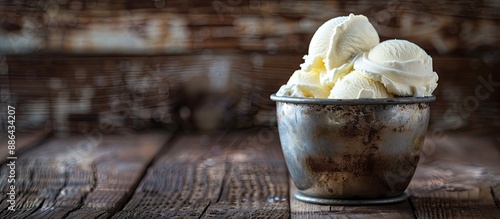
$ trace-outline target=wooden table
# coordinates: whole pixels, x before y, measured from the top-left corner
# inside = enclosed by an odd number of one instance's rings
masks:
[[[75,134],[68,137],[45,137],[39,134],[28,139],[32,134],[17,134],[18,139],[26,138],[18,147],[16,165],[16,211],[8,210],[7,194],[9,190],[7,161],[3,160],[0,182],[0,218],[188,218],[300,218],[304,217],[327,218],[500,218],[500,141],[492,137],[469,133],[448,133],[443,137],[428,136],[417,171],[407,191],[409,197],[406,201],[396,204],[368,206],[334,206],[307,204],[294,199],[295,186],[289,179],[275,128],[264,127],[206,134],[176,133],[161,130],[117,135],[105,135],[100,132]],[[3,138],[1,148],[6,148]],[[2,158],[6,156],[2,150]]]

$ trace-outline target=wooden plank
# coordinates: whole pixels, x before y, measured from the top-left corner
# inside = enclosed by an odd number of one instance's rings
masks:
[[[281,217],[288,217],[288,189],[286,168],[279,147],[276,130],[258,128],[242,131],[235,131],[223,136],[219,135],[185,134],[178,136],[168,152],[164,154],[150,169],[146,177],[141,183],[130,201],[121,212],[116,213],[112,218],[176,217],[196,217],[200,218],[219,217],[251,217],[264,216],[272,218]]]
[[[418,218],[498,218],[500,215],[500,209],[495,204],[491,195],[490,188],[479,184],[472,186],[464,190],[458,191],[449,190],[451,191],[445,191],[421,192],[413,190],[412,193],[411,202],[415,209]]]
[[[492,186],[491,188],[491,192],[494,200],[498,208],[499,207],[500,209],[500,185],[496,185],[498,186]]]
[[[68,216],[68,218],[81,218],[86,216],[89,211],[98,211],[102,212],[106,211],[106,214],[100,215],[99,218],[108,218],[123,207],[127,202],[140,181],[143,177],[147,168],[152,160],[157,154],[170,136],[170,133],[164,133],[158,133],[143,134],[139,136],[132,136],[125,138],[122,136],[118,136],[108,142],[102,142],[109,145],[106,152],[97,159],[101,162],[96,162],[92,165],[95,169],[94,176],[96,179],[94,190],[85,197],[82,208],[72,212]],[[124,144],[127,146],[125,149]]]
[[[209,205],[201,218],[289,218],[287,171],[286,167],[282,161],[276,160],[277,161],[232,162],[227,164],[223,182],[221,194],[216,202]]]
[[[20,154],[31,147],[35,146],[45,139],[48,136],[49,132],[42,130],[35,130],[37,131],[25,132],[16,132],[15,134],[16,140],[15,147],[15,155],[10,155],[7,145],[9,139],[5,136],[0,137],[0,165],[7,161],[8,156],[16,156]]]
[[[494,186],[498,185],[500,181],[498,165],[500,167],[500,151],[495,147],[495,143],[490,138],[461,133],[459,134],[447,134],[445,139],[433,146],[429,143],[432,139],[427,139],[423,152],[423,156],[408,190],[411,202],[417,217],[422,218],[500,218],[500,208],[495,204],[494,191]]]
[[[162,154],[158,160],[153,164],[129,201],[122,211],[118,212],[113,218],[140,218],[163,217],[196,217],[202,214],[206,206],[217,199],[224,172],[224,165],[223,161],[225,145],[218,144],[218,142],[223,135],[222,133],[208,135],[206,134],[183,134],[176,136],[169,148],[168,153]]]
[[[366,15],[377,29],[382,38],[404,38],[423,46],[426,50],[433,49],[443,53],[461,49],[472,50],[482,45],[497,47],[499,43],[490,38],[498,35],[498,25],[494,21],[499,18],[495,6],[486,4],[473,4],[469,2],[444,1],[439,4],[433,4],[410,1],[387,2],[346,3],[339,1],[271,1],[267,2],[243,1],[232,2],[216,1],[202,3],[193,0],[189,1],[148,1],[139,5],[125,1],[109,3],[105,2],[92,4],[57,2],[45,4],[20,4],[16,2],[1,5],[0,11],[6,14],[4,29],[0,34],[5,40],[0,45],[0,52],[7,53],[27,54],[34,51],[45,52],[146,54],[156,54],[175,53],[208,49],[235,48],[247,51],[263,51],[268,53],[306,51],[306,47],[303,42],[308,42],[315,30],[325,21],[336,16],[344,16],[351,13]],[[476,34],[462,36],[464,32]]]
[[[382,205],[354,206],[319,205],[303,202],[296,199],[294,195],[298,190],[292,180],[290,178],[290,202],[291,218],[363,218],[414,218],[413,211],[409,202],[405,201],[399,203]]]
[[[77,156],[67,156],[72,151],[69,145],[77,145],[83,139],[79,138],[72,139],[53,139],[21,155],[16,161],[16,181],[14,185],[16,186],[16,212],[7,210],[7,203],[2,201],[0,207],[0,217],[5,218],[21,218],[26,217],[39,210],[48,210],[55,205],[56,199],[59,195],[60,191],[64,188],[70,172],[75,173],[79,171],[66,171],[67,167],[67,163],[60,163],[62,155],[66,155],[66,159],[73,159]],[[2,200],[7,199],[3,196],[7,191],[7,187],[11,185],[5,181],[2,176],[0,185],[2,185]],[[8,169],[6,165],[1,166],[2,175],[6,175]],[[79,178],[80,182],[85,185],[86,178]],[[81,155],[85,155],[83,151],[79,151]]]
[[[142,177],[146,169],[153,158],[158,152],[169,137],[168,133],[153,132],[148,134],[138,134],[103,136],[97,135],[73,136],[66,138],[56,138],[46,142],[40,146],[21,155],[17,161],[17,169],[19,176],[16,183],[17,191],[17,207],[15,212],[7,211],[3,201],[0,207],[0,217],[4,218],[19,217],[48,218],[79,218],[93,215],[101,217],[108,217],[124,205]],[[3,174],[7,169],[4,164],[1,169]],[[4,186],[1,191],[6,191]],[[0,185],[6,185],[3,181]]]
[[[236,131],[228,134],[224,140],[234,142],[233,146],[227,150],[225,172],[218,200],[207,207],[206,211],[201,218],[289,218],[288,191],[288,174],[279,142],[279,137],[276,129],[272,128],[258,128],[244,131]]]
[[[269,95],[277,91],[289,78],[303,60],[300,55],[286,54],[242,53],[224,52],[226,53],[177,55],[173,56],[108,56],[102,57],[49,55],[8,56],[7,60],[11,77],[11,93],[18,101],[19,108],[29,109],[42,103],[52,102],[54,128],[55,132],[68,130],[78,132],[82,127],[91,129],[111,125],[110,131],[119,131],[132,128],[141,129],[160,124],[167,126],[178,125],[187,130],[208,130],[224,128],[246,128],[258,125],[269,125],[275,114],[275,103],[269,99]],[[486,89],[479,77],[488,82],[491,75],[492,84],[500,80],[493,73],[496,65],[479,64],[474,57],[433,56],[434,70],[440,74],[439,86],[435,92],[437,99],[432,105],[430,128],[438,127],[444,130],[467,129],[493,133],[499,126],[500,114],[500,92],[494,92],[496,88]],[[28,128],[30,124],[37,122],[37,117],[24,116],[25,126],[18,122],[16,129]],[[486,100],[475,99],[477,87]],[[221,77],[228,80],[222,84]]]

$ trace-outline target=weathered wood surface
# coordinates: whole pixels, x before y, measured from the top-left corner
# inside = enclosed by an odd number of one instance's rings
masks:
[[[500,209],[500,182],[498,185],[494,186],[491,187],[492,194],[495,202],[498,208],[499,207]]]
[[[496,19],[500,18],[498,13],[499,6],[489,1],[478,2],[442,0],[435,2],[405,1],[382,2],[374,1],[276,1],[240,0],[188,1],[166,0],[135,2],[122,0],[118,1],[19,1],[9,0],[0,4],[0,36],[6,40],[0,42],[0,53],[61,52],[79,53],[161,54],[189,52],[207,49],[236,49],[248,51],[264,51],[272,54],[278,52],[303,52],[307,50],[307,43],[318,26],[330,18],[351,13],[367,15],[383,39],[392,38],[406,38],[422,46],[427,50],[433,50],[443,54],[464,50],[484,49],[483,46],[497,48],[500,44],[495,38],[500,35]]]
[[[0,3],[0,75],[2,87],[6,77],[10,82],[9,92],[19,109],[19,128],[46,127],[47,122],[57,132],[77,131],[107,126],[106,133],[124,129],[143,129],[158,125],[176,125],[189,130],[209,130],[233,128],[245,128],[269,123],[273,118],[274,103],[267,98],[284,84],[302,61],[313,33],[322,23],[333,17],[353,13],[366,15],[380,34],[381,40],[397,38],[410,40],[423,48],[432,56],[435,70],[440,76],[439,85],[435,93],[437,100],[433,105],[431,124],[446,130],[469,129],[493,130],[500,127],[500,87],[500,79],[496,73],[500,66],[500,46],[499,5],[488,1],[461,1],[441,0],[436,2],[404,1],[293,1],[227,0],[197,1],[161,0],[136,2],[123,0],[103,1],[29,1],[10,0]]]
[[[429,135],[422,150],[421,161],[407,192],[409,196],[408,200],[397,204],[366,206],[343,206],[313,205],[296,200],[293,195],[297,189],[289,179],[275,128],[263,127],[206,134],[178,133],[164,146],[170,135],[166,132],[146,134],[106,135],[101,140],[97,132],[62,138],[52,138],[38,146],[22,152],[17,161],[17,212],[7,211],[6,194],[8,184],[5,177],[0,178],[0,218],[7,218],[229,218],[414,218],[500,218],[500,151],[497,147],[500,141],[494,137],[470,132],[446,133],[439,138]],[[7,168],[3,164],[0,169],[2,176],[7,175]]]
[[[221,218],[253,218],[257,217],[274,218],[288,217],[289,213],[288,202],[288,178],[278,141],[276,130],[270,129],[250,129],[250,130],[230,132],[226,134],[209,135],[201,134],[182,134],[176,137],[169,150],[154,163],[128,203],[122,211],[117,213],[113,218],[174,217]]]
[[[5,136],[0,137],[0,165],[7,161],[7,157],[15,157],[22,153],[23,151],[28,149],[37,145],[46,138],[50,134],[44,130],[36,130],[29,132],[15,132],[15,148],[14,150],[15,154],[9,154],[8,143],[9,138],[5,134]]]
[[[466,133],[446,134],[436,145],[428,139],[423,150],[423,156],[408,190],[411,202],[415,210],[415,215],[420,218],[500,218],[500,206],[498,206],[498,190],[494,189],[500,184],[500,151],[497,146],[500,142],[496,139],[485,136],[476,136]]]
[[[186,130],[201,130],[206,131],[227,128],[241,128],[259,125],[272,125],[275,118],[275,103],[269,99],[269,95],[277,91],[281,85],[286,83],[289,77],[302,61],[301,55],[280,54],[270,55],[263,53],[200,53],[200,54],[165,56],[109,56],[101,57],[63,56],[57,55],[44,57],[40,55],[22,56],[8,56],[6,60],[9,66],[10,87],[11,95],[17,99],[18,117],[17,128],[22,129],[52,123],[55,133],[68,131],[79,132],[85,129],[99,128],[106,133],[132,129],[145,129],[156,125],[167,126],[178,126]],[[440,128],[444,131],[469,129],[500,136],[496,131],[500,126],[500,76],[494,72],[500,67],[500,61],[488,62],[473,58],[439,56],[433,58],[434,68],[439,75],[439,85],[434,94],[438,98],[432,105],[430,127]]]
[[[267,97],[279,88],[298,67],[307,51],[308,44],[316,28],[328,19],[353,12],[367,15],[383,39],[405,38],[424,48],[434,59],[434,66],[440,77],[439,86],[435,93],[438,97],[431,121],[446,130],[464,128],[499,127],[498,119],[500,104],[497,70],[500,66],[499,42],[498,5],[487,1],[440,1],[436,2],[402,1],[381,2],[361,1],[227,1],[223,0],[207,1],[156,1],[134,2],[121,0],[107,1],[18,1],[10,0],[0,3],[0,52],[8,56],[0,56],[0,77],[11,80],[10,92],[21,110],[19,128],[39,126],[52,122],[56,132],[79,131],[86,126],[108,126],[110,131],[123,128],[143,129],[159,123],[179,125],[186,129],[209,130],[220,128],[242,128],[264,123],[271,117],[273,103]],[[477,90],[490,75],[495,85]],[[133,55],[145,55],[154,57],[142,57]],[[67,54],[78,55],[71,58]],[[55,56],[46,54],[64,54]],[[17,57],[12,54],[23,54]]]
[[[160,150],[170,135],[166,133],[131,134],[124,136],[104,136],[98,132],[92,132],[66,138],[54,138],[45,142],[41,145],[23,153],[16,161],[17,176],[15,185],[17,193],[15,212],[9,211],[5,202],[8,184],[5,177],[0,178],[1,191],[0,218],[81,218],[90,214],[96,217],[108,218],[115,212],[122,208],[139,182],[153,158]],[[8,170],[6,165],[1,165],[2,176],[6,176]]]
[[[42,112],[52,115],[46,117],[44,122],[52,120],[55,133],[68,131],[79,132],[83,129],[99,128],[106,133],[130,129],[146,129],[156,124],[169,125],[177,125],[186,130],[211,130],[225,128],[234,128],[251,127],[257,125],[271,125],[269,119],[274,117],[274,102],[269,100],[269,95],[278,90],[300,63],[301,57],[290,55],[274,56],[262,54],[194,54],[196,55],[133,57],[120,56],[110,57],[50,56],[29,56],[8,57],[10,82],[10,90],[13,96],[22,100],[17,103],[19,121],[26,121],[17,128],[30,127],[40,121],[38,115]],[[33,108],[41,105],[45,108]]]

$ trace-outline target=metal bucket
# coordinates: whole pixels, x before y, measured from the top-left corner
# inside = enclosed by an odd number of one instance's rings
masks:
[[[404,192],[413,176],[419,160],[419,154],[424,142],[430,114],[430,102],[435,100],[435,96],[425,97],[409,97],[378,99],[319,99],[276,96],[274,93],[270,98],[277,103],[277,116],[280,139],[282,148],[290,175],[299,191],[295,195],[297,199],[308,202],[323,204],[334,204],[349,205],[391,203],[401,201],[406,199]]]

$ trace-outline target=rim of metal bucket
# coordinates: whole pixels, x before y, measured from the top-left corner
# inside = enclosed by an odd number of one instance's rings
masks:
[[[337,99],[315,98],[294,97],[282,96],[277,96],[275,93],[270,96],[270,99],[276,102],[292,103],[297,104],[310,104],[333,105],[388,105],[405,104],[422,103],[426,103],[435,101],[436,97],[434,95],[430,96],[420,97],[407,97],[385,98],[372,98],[350,99]]]

